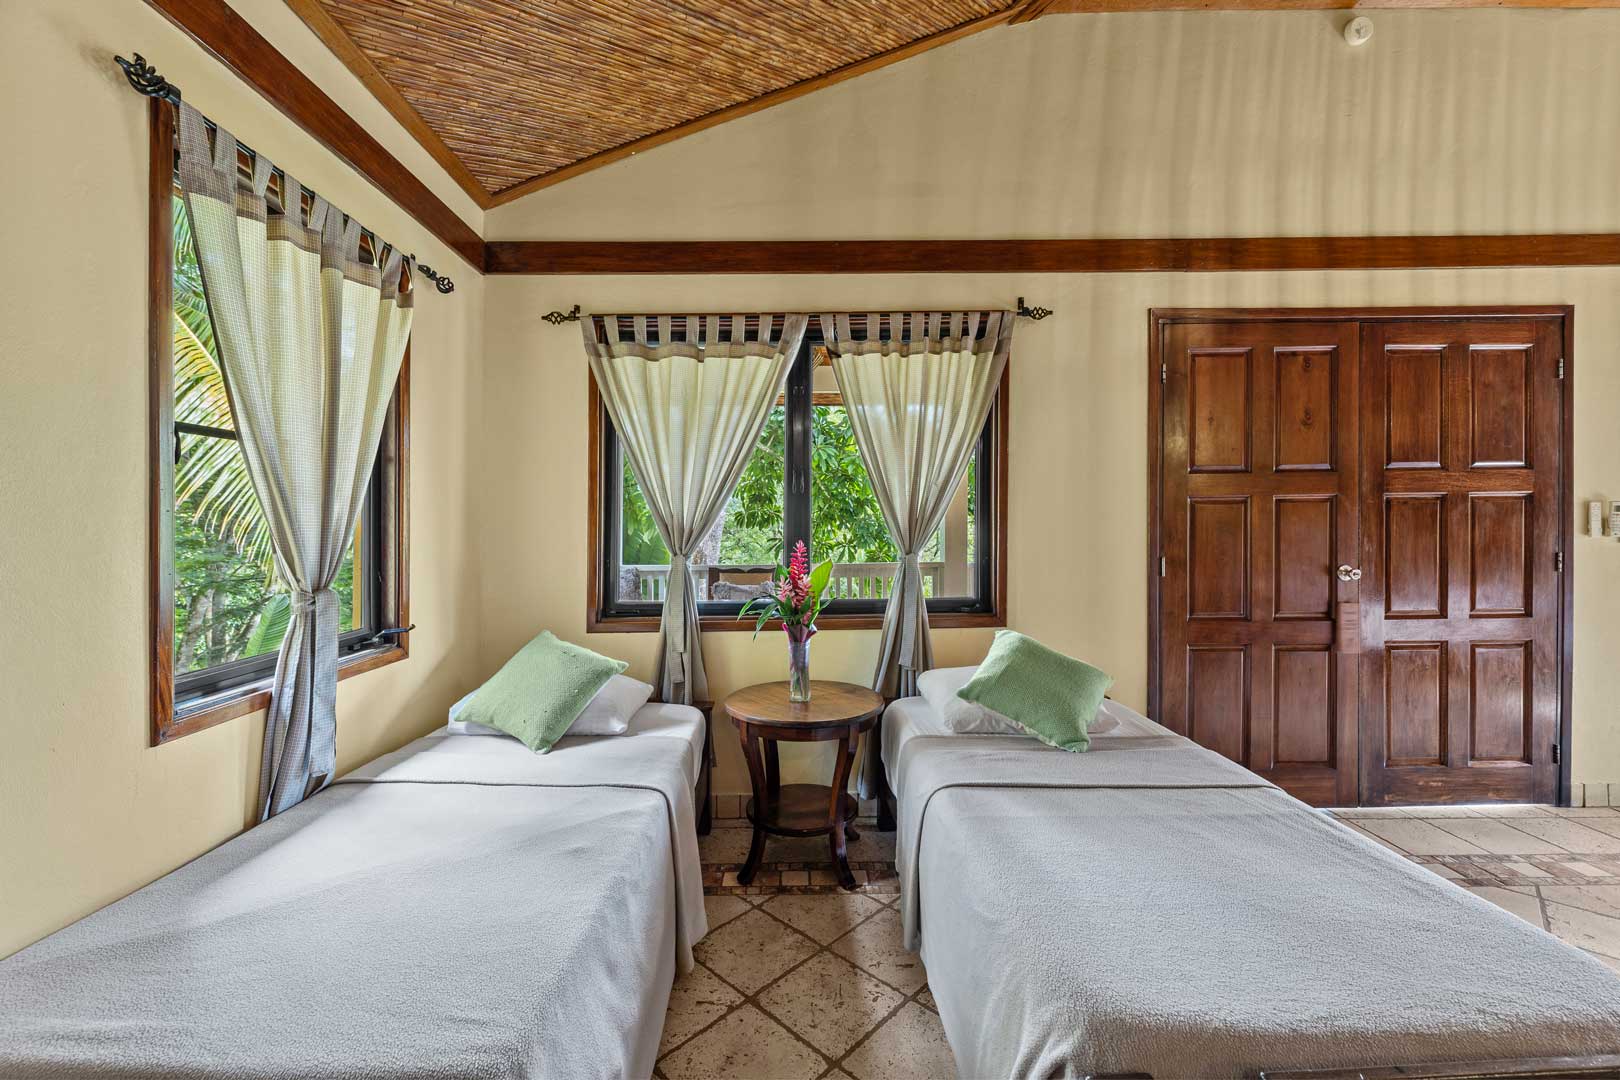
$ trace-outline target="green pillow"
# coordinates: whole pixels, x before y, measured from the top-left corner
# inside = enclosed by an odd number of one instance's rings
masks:
[[[957,692],[961,699],[981,705],[1011,719],[1045,743],[1068,751],[1083,752],[1089,747],[1088,725],[1095,716],[1114,679],[1099,669],[1055,651],[1022,634],[1009,630],[997,631],[992,646],[973,678]]]
[[[535,752],[547,752],[568,729],[607,682],[628,667],[628,663],[608,658],[574,644],[560,640],[547,630],[529,642],[474,694],[457,719],[492,727],[515,737]]]

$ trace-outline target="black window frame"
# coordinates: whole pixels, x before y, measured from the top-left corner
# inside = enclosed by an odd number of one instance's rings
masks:
[[[998,437],[1004,408],[1005,380],[998,391],[978,440],[975,474],[975,596],[930,598],[926,602],[930,616],[962,616],[1000,623],[997,581],[998,515],[1004,512],[999,489],[1004,472],[999,456],[1006,451]],[[787,378],[785,393],[783,560],[801,538],[816,558],[812,545],[813,479],[811,465],[813,352],[825,345],[824,335],[814,319],[805,332]],[[617,436],[605,407],[598,402],[600,431],[599,458],[595,464],[600,501],[597,579],[600,593],[594,597],[595,619],[610,630],[613,622],[657,620],[662,614],[662,602],[624,602],[617,597],[619,537],[623,463]],[[840,617],[867,618],[883,615],[888,602],[883,599],[838,598],[828,603],[819,622],[835,628]],[[733,619],[740,613],[742,601],[704,601],[697,603],[700,618]]]

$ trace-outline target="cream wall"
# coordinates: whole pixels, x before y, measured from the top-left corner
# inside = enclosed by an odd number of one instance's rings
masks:
[[[155,749],[148,746],[146,231],[147,104],[130,90],[110,58],[139,49],[203,109],[376,230],[456,278],[457,292],[421,296],[414,330],[412,414],[412,618],[418,623],[408,660],[340,684],[338,765],[346,770],[431,728],[478,665],[474,545],[467,478],[476,468],[470,443],[478,409],[484,296],[480,276],[139,0],[0,0],[0,199],[8,268],[0,294],[0,704],[0,955],[4,955],[187,861],[243,828],[255,803],[263,717],[239,719]],[[382,111],[278,0],[240,4],[257,25],[480,228],[479,212]]]
[[[1620,12],[1373,13],[1377,37],[1358,51],[1338,36],[1346,16],[1327,13],[1060,16],[979,36],[610,166],[487,213],[489,239],[564,239],[1275,235],[1620,230],[1620,86],[1611,64],[1620,51]],[[586,549],[586,373],[575,325],[552,328],[539,315],[580,302],[586,312],[1009,306],[1019,294],[1058,311],[1049,321],[1019,326],[1012,368],[1009,622],[1108,669],[1127,703],[1145,704],[1147,310],[1151,307],[1575,303],[1576,499],[1620,498],[1618,271],[1599,270],[1166,275],[489,278],[480,514],[484,672],[492,670],[539,628],[584,635]],[[1577,588],[1573,768],[1576,782],[1620,782],[1620,725],[1616,718],[1620,545],[1581,538],[1572,553]],[[704,637],[713,695],[782,673],[780,638],[718,632]],[[871,676],[876,632],[827,632],[812,643],[814,674],[863,681]],[[631,659],[644,677],[653,670],[654,635],[595,635],[589,645]],[[977,659],[988,632],[943,631],[934,635],[941,663]],[[747,777],[729,727],[720,727],[719,791],[744,791]]]

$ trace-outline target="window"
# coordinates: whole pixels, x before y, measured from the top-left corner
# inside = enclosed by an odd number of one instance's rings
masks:
[[[185,206],[171,180],[153,195],[152,244],[170,273],[153,287],[152,321],[153,389],[153,542],[154,742],[162,742],[263,707],[291,610],[291,597],[279,580],[265,520],[247,474],[216,356],[214,338]],[[405,657],[406,636],[379,634],[408,621],[399,554],[403,550],[406,375],[402,371],[359,522],[334,586],[343,602],[340,645],[340,677]],[[172,141],[159,129],[153,153],[172,157]]]
[[[705,629],[753,629],[735,616],[796,540],[805,539],[816,561],[832,559],[834,600],[817,623],[824,628],[879,625],[899,559],[859,452],[820,332],[813,319],[785,387],[719,523],[701,545],[691,564]],[[1003,506],[1006,415],[1006,378],[943,524],[923,551],[922,572],[931,621],[938,626],[1004,624],[1005,542]],[[594,555],[590,589],[590,628],[597,631],[655,629],[667,583],[670,559],[592,383],[594,441],[591,540]]]

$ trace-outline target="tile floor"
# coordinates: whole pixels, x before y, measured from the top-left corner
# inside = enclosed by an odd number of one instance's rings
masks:
[[[657,1075],[665,1080],[744,1078],[751,1080],[938,1080],[954,1076],[954,1065],[920,959],[901,946],[892,833],[880,833],[865,819],[849,853],[860,888],[847,893],[834,883],[825,840],[770,839],[763,868],[751,886],[739,886],[736,876],[752,835],[743,820],[718,818],[711,835],[700,839],[710,933],[696,948],[697,968],[675,984],[663,1032]],[[1330,812],[1352,828],[1620,969],[1620,808],[1481,807],[1464,808],[1356,809]]]

